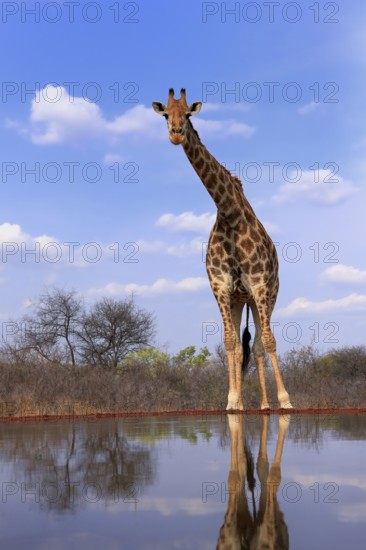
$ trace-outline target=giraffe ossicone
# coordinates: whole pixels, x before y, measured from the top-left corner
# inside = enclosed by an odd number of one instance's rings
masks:
[[[181,88],[179,100],[174,98],[174,89],[169,90],[167,105],[159,102],[152,102],[153,110],[166,118],[170,141],[175,145],[182,145],[186,156],[217,206],[217,217],[209,238],[206,257],[206,266],[211,288],[219,306],[224,328],[224,343],[228,359],[229,389],[227,410],[243,410],[242,383],[242,367],[248,363],[249,345],[243,346],[240,331],[240,326],[244,304],[251,310],[256,330],[252,350],[258,372],[261,394],[261,409],[269,408],[264,375],[264,360],[266,351],[271,361],[277,386],[277,395],[281,408],[292,408],[288,393],[285,388],[279,368],[276,352],[276,341],[270,326],[271,317],[276,300],[279,286],[278,275],[278,260],[275,246],[261,223],[256,216],[244,193],[241,181],[220,164],[202,143],[190,120],[191,116],[200,112],[203,103],[197,102],[187,105],[185,88]]]

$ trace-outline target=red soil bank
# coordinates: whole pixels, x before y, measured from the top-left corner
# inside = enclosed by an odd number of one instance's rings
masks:
[[[266,410],[254,409],[242,411],[210,410],[165,411],[157,412],[117,412],[103,413],[54,415],[36,415],[22,416],[0,417],[0,421],[5,423],[12,422],[41,421],[69,420],[84,419],[88,420],[104,418],[118,418],[168,416],[199,416],[237,414],[248,415],[279,414],[285,415],[308,414],[326,415],[335,414],[366,414],[366,407],[352,408],[314,408],[270,409]]]

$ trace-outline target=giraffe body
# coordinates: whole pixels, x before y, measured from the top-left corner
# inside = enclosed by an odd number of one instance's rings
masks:
[[[171,142],[176,145],[181,144],[188,159],[217,206],[217,217],[209,239],[206,258],[206,267],[211,287],[218,304],[224,325],[224,343],[228,357],[229,389],[227,409],[244,409],[242,394],[242,374],[243,350],[240,334],[240,327],[243,308],[246,303],[251,309],[256,329],[253,347],[253,353],[257,368],[261,391],[261,409],[269,408],[264,377],[264,355],[265,351],[269,354],[276,378],[278,399],[281,407],[291,409],[291,404],[280,373],[276,354],[276,342],[270,326],[271,315],[276,301],[279,286],[278,273],[278,261],[275,246],[246,198],[240,180],[234,176],[213,157],[202,143],[189,118],[200,111],[202,103],[197,102],[188,107],[184,88],[179,99],[174,99],[174,91],[170,89],[167,107],[161,103],[153,102],[154,110],[166,118]]]

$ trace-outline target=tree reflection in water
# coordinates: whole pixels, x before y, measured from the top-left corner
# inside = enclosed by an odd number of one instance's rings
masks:
[[[53,510],[58,512],[73,511],[86,504],[101,501],[108,505],[121,501],[133,503],[137,502],[141,488],[153,484],[156,473],[156,457],[153,449],[142,443],[133,441],[127,437],[116,418],[107,421],[94,423],[86,422],[43,424],[22,424],[4,427],[0,444],[0,456],[11,464],[11,470],[8,475],[8,481],[3,481],[3,493],[5,484],[5,496],[19,493],[22,501],[38,503],[42,509]]]

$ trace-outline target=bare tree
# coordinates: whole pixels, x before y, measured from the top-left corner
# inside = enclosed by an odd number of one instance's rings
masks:
[[[84,315],[81,325],[81,331],[79,335],[81,342],[81,355],[85,363],[100,365],[111,369],[115,372],[119,363],[129,353],[150,345],[155,332],[153,315],[137,307],[132,296],[123,300],[104,298],[94,304],[90,312]]]
[[[9,321],[8,333],[12,335],[1,348],[1,355],[12,363],[39,362],[71,365],[75,369],[78,359],[81,364],[99,365],[116,371],[119,362],[129,353],[150,345],[155,332],[153,315],[137,307],[132,296],[123,300],[104,298],[94,304],[88,312],[85,311],[82,301],[75,292],[57,288],[45,291],[34,306],[32,313],[23,317],[19,322]]]
[[[83,307],[81,299],[76,296],[76,292],[55,288],[44,293],[34,307],[34,313],[23,317],[20,324],[21,329],[16,338],[16,345],[18,349],[34,353],[48,362],[65,362],[71,364],[74,369],[76,365],[76,353],[77,335],[79,331],[79,323],[83,313]]]
[[[220,343],[216,345],[215,350],[217,360],[220,365],[226,369],[228,368],[227,357],[225,349],[222,343]]]

